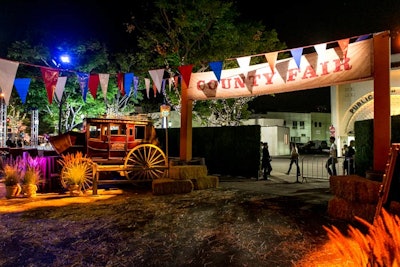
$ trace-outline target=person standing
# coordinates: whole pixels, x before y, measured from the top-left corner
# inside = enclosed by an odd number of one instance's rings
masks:
[[[293,142],[290,143],[291,148],[291,152],[289,168],[286,174],[289,175],[293,164],[295,164],[297,168],[297,176],[300,176],[300,168],[298,164],[299,156],[298,149],[295,143]]]
[[[345,157],[347,153],[348,149],[348,145],[346,144],[344,144],[342,150],[342,156]],[[347,170],[346,167],[346,162],[344,159],[343,164],[343,175],[346,175]]]
[[[337,147],[335,143],[335,137],[331,136],[330,138],[330,142],[329,157],[327,161],[325,166],[329,175],[332,176],[332,175],[336,176],[337,174],[336,170],[337,156]]]
[[[355,173],[354,162],[355,148],[354,150],[355,141],[353,140],[351,140],[348,147],[345,155],[344,168],[346,172],[347,175],[350,175]]]
[[[270,153],[269,152],[268,144],[266,141],[263,145],[262,154],[262,166],[263,176],[266,181],[272,170]]]

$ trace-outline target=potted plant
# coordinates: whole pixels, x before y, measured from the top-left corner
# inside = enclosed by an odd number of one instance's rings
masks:
[[[36,166],[28,165],[25,170],[22,176],[21,175],[22,190],[22,194],[27,197],[35,197],[38,189],[38,185],[40,181],[40,171]]]
[[[19,183],[21,175],[21,173],[19,169],[17,164],[13,165],[6,164],[3,169],[3,173],[4,177],[3,179],[6,187],[6,198],[10,199],[11,198],[17,197],[21,192],[21,187]]]
[[[82,152],[77,152],[74,154],[69,153],[65,155],[61,155],[61,159],[58,161],[62,167],[61,174],[61,181],[64,187],[68,189],[73,196],[82,195],[82,188],[85,188],[84,184],[88,182],[92,177],[92,163],[90,159],[85,156],[83,156]]]

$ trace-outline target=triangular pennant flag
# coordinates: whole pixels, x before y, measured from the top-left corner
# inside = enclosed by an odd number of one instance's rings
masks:
[[[25,104],[28,91],[31,80],[30,78],[16,78],[14,82],[14,86],[15,86],[19,96],[20,96],[22,103]]]
[[[155,85],[153,81],[153,85],[154,99],[156,97],[157,89],[156,85]]]
[[[133,81],[134,73],[125,73],[124,76],[124,87],[125,93],[128,97],[130,94],[130,89]]]
[[[314,49],[315,49],[318,55],[318,60],[321,62],[323,62],[325,58],[327,44],[325,43],[320,44],[314,45]]]
[[[139,82],[139,77],[134,76],[133,80],[134,82],[134,96],[136,99],[137,95]]]
[[[267,53],[266,52],[265,57],[269,65],[272,72],[273,73],[275,73],[275,64],[277,59],[278,53],[279,52],[270,52],[272,53]]]
[[[109,79],[109,74],[99,74],[100,85],[102,90],[103,96],[106,103],[107,100],[107,95]]]
[[[155,70],[149,70],[149,73],[153,81],[153,87],[155,86],[158,92],[161,93],[161,86],[164,74],[165,69],[157,69]]]
[[[171,91],[171,88],[174,84],[174,77],[170,77],[168,80],[169,91]]]
[[[292,56],[294,59],[298,68],[300,68],[301,58],[303,50],[303,48],[293,48],[295,49],[291,49],[290,51],[292,55]]]
[[[179,76],[174,76],[174,88],[177,89],[179,82]]]
[[[89,73],[85,73],[77,72],[77,76],[79,85],[82,92],[82,96],[85,103],[86,102],[86,98],[88,90]]]
[[[216,77],[218,82],[220,81],[222,69],[223,63],[223,61],[213,61],[215,62],[210,62],[209,65],[211,69],[214,73]]]
[[[119,89],[119,90],[121,93],[121,95],[125,95],[124,84],[124,74],[122,73],[118,73],[117,76],[117,85]]]
[[[52,100],[54,95],[57,82],[59,74],[59,71],[54,69],[43,67],[41,67],[42,76],[44,81],[46,90],[47,90],[47,93],[49,104],[52,104]]]
[[[100,81],[99,74],[90,74],[89,79],[89,90],[94,99],[96,99],[97,95],[98,85],[99,87]]]
[[[346,58],[347,56],[348,47],[350,39],[348,37],[347,39],[343,39],[338,41],[339,46],[341,50],[343,53],[343,58]]]
[[[65,87],[66,81],[67,81],[67,77],[65,75],[64,77],[60,77],[58,78],[56,86],[55,91],[56,96],[61,106],[61,104],[62,98]]]
[[[359,36],[356,40],[355,42],[357,42],[365,40],[371,37],[373,35],[371,34],[364,34],[366,35]]]
[[[249,56],[245,56],[247,57],[241,57],[237,58],[237,61],[241,70],[243,74],[247,74],[248,70],[248,68],[250,64],[251,57]]]
[[[279,75],[282,79],[285,84],[287,80],[287,73],[289,66],[289,60],[284,60],[282,61],[277,63],[276,66],[276,70],[277,70]]]
[[[182,80],[185,82],[186,86],[189,86],[191,74],[192,72],[193,65],[185,65],[183,66],[179,66],[178,69],[182,76]]]
[[[161,85],[162,89],[162,92],[165,92],[166,80],[167,79],[163,79],[162,82],[162,87]]]
[[[0,85],[1,93],[3,93],[5,104],[8,105],[12,90],[14,81],[19,64],[20,63],[12,61],[1,59],[0,60]]]
[[[148,100],[150,97],[149,98],[150,85],[150,79],[146,78],[145,79],[145,86]]]

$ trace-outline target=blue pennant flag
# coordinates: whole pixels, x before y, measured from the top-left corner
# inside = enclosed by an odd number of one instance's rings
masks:
[[[77,75],[78,80],[80,88],[82,92],[82,96],[85,103],[86,102],[86,98],[88,90],[88,88],[89,74],[85,73],[78,72]]]
[[[27,95],[31,80],[30,78],[17,78],[14,80],[14,84],[23,104],[25,104]]]
[[[221,61],[213,61],[215,62],[210,62],[209,65],[211,69],[214,73],[219,83],[221,76],[223,62]]]
[[[130,95],[130,91],[134,76],[134,74],[132,73],[125,73],[124,76],[124,87],[125,93],[128,97]]]
[[[290,51],[295,61],[298,68],[300,68],[301,56],[302,56],[303,48],[294,48],[296,49],[291,49]]]

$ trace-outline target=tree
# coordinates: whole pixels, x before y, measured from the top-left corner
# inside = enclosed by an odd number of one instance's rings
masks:
[[[112,110],[120,112],[126,110],[126,113],[133,112],[135,103],[137,104],[142,97],[141,91],[131,97],[132,94],[128,96],[124,95],[118,90],[116,78],[116,68],[123,66],[127,72],[130,66],[127,62],[129,61],[129,57],[119,65],[110,63],[110,56],[105,45],[95,41],[87,41],[72,45],[64,43],[57,48],[57,52],[67,52],[73,60],[73,64],[74,70],[71,70],[71,66],[58,65],[58,63],[52,63],[52,59],[49,48],[39,45],[33,46],[26,41],[21,42],[14,42],[9,49],[8,56],[11,59],[21,61],[30,64],[21,64],[17,73],[17,77],[29,77],[32,79],[29,90],[26,103],[23,105],[14,90],[10,103],[26,111],[33,109],[39,109],[40,122],[39,127],[39,133],[49,133],[53,132],[57,129],[59,121],[59,115],[61,114],[61,120],[62,132],[72,130],[81,124],[84,117],[96,117]],[[76,71],[87,73],[111,73],[106,99],[105,101],[101,91],[102,90],[98,90],[96,100],[88,91],[85,102],[82,96],[82,92],[76,77]],[[62,99],[59,99],[54,95],[52,104],[49,104],[39,66],[46,66],[60,70],[60,76],[68,76]]]
[[[126,24],[127,30],[138,34],[138,46],[143,59],[141,67],[145,69],[153,69],[163,66],[167,71],[167,75],[172,76],[179,74],[176,67],[187,64],[194,64],[193,71],[199,72],[209,70],[208,62],[227,59],[224,63],[224,68],[238,67],[236,61],[228,59],[236,57],[285,49],[285,44],[279,41],[275,30],[267,31],[260,22],[238,22],[240,18],[233,5],[233,1],[214,1],[200,0],[196,1],[160,0],[155,2],[154,9],[159,11],[154,14],[149,21],[149,16],[141,17],[134,17],[132,21]],[[193,103],[194,109],[194,115],[198,115],[208,124],[231,125],[238,125],[240,120],[246,116],[247,103],[254,97],[245,97],[231,100],[198,101]],[[165,99],[175,110],[180,111],[180,90],[172,90],[164,92]],[[252,64],[258,63],[265,59],[252,57]]]

